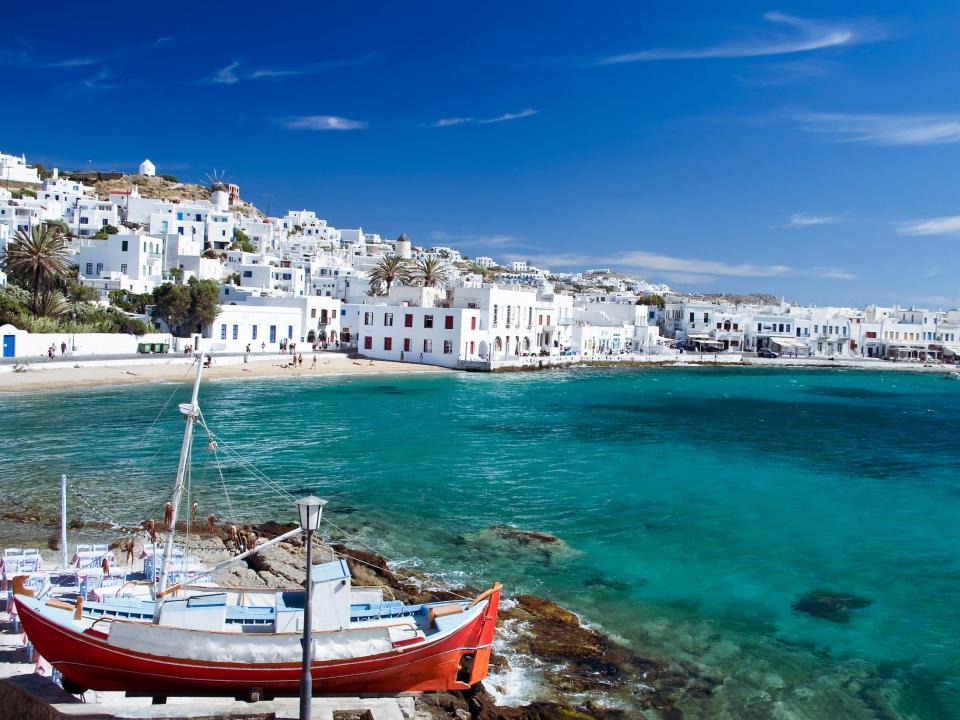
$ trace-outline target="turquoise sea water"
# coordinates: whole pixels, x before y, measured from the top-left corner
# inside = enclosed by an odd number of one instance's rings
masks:
[[[227,443],[295,496],[311,491],[329,498],[330,520],[359,530],[365,540],[389,557],[479,585],[500,578],[511,592],[549,595],[643,652],[689,661],[725,682],[714,698],[686,706],[689,717],[960,718],[960,384],[938,376],[854,371],[695,368],[644,370],[573,370],[540,374],[393,376],[205,383],[201,398],[207,422]],[[187,399],[188,387],[157,386],[0,397],[0,505],[54,504],[60,471],[76,479],[75,514],[132,520],[158,515],[175,471],[181,426],[174,405]],[[240,517],[293,519],[294,510],[266,485],[227,459],[223,471],[233,510]],[[851,594],[872,601],[841,624],[799,613],[791,605],[814,589]],[[203,437],[196,444],[192,491],[201,513],[230,511]],[[500,539],[489,527],[504,523],[555,534],[570,551],[547,554]],[[154,426],[158,410],[173,397]]]

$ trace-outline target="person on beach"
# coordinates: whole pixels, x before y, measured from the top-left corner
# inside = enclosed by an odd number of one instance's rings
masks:
[[[206,354],[206,359],[204,363],[204,368],[211,368],[213,363],[213,359],[211,354]]]
[[[61,356],[65,357],[67,348],[67,344],[64,340],[61,343]]]
[[[299,367],[302,367],[303,363],[303,358],[302,354],[303,353],[299,354],[297,359],[297,363]]]
[[[248,363],[251,350],[250,344],[247,344],[244,356],[244,363]]]
[[[318,359],[316,354],[314,354],[313,357],[311,367],[310,369],[312,370],[316,369]]]
[[[135,542],[133,537],[129,537],[124,544],[125,557],[124,564],[128,566],[132,566],[134,561],[134,554]]]
[[[49,347],[47,352],[48,356],[48,360],[52,360],[54,358],[55,354],[55,347],[52,343],[50,347]]]
[[[213,534],[215,530],[217,517],[212,513],[208,515],[206,523],[208,533]]]

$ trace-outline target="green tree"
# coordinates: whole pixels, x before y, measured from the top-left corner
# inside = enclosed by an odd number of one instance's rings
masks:
[[[648,293],[640,296],[635,304],[642,305],[653,305],[662,310],[665,309],[665,300],[662,295]]]
[[[166,283],[158,286],[153,290],[154,319],[164,322],[174,334],[179,334],[180,329],[186,323],[190,309],[191,297],[189,286],[183,285],[175,285],[171,283]]]
[[[187,322],[189,328],[200,328],[212,324],[220,312],[220,284],[213,280],[199,280],[191,277],[187,284],[190,292],[190,305]]]
[[[66,292],[68,299],[74,302],[93,302],[97,300],[99,296],[97,292],[94,288],[87,286],[75,281],[67,282],[66,288]]]
[[[197,331],[213,323],[220,311],[220,286],[216,281],[191,278],[186,285],[163,284],[156,287],[153,292],[152,299],[154,305],[153,318],[165,323],[174,334],[181,335]]]
[[[230,248],[232,250],[239,250],[243,252],[252,253],[257,252],[257,248],[252,242],[247,234],[241,229],[238,228],[234,230],[234,238]]]
[[[484,282],[492,281],[495,277],[494,272],[489,268],[474,262],[469,264],[469,271],[480,276]]]
[[[371,283],[383,286],[388,294],[391,287],[394,283],[402,285],[410,281],[412,274],[408,261],[397,255],[386,256],[371,269],[368,273]]]
[[[431,287],[443,283],[449,278],[450,272],[449,267],[442,260],[435,258],[427,258],[416,262],[415,274],[418,282],[425,287]]]
[[[107,239],[110,235],[114,235],[120,233],[117,227],[108,224],[100,228],[92,237],[95,239]]]
[[[67,223],[61,220],[56,220],[52,221],[48,221],[44,224],[56,230],[62,237],[67,238],[70,236],[70,229]]]
[[[69,275],[70,270],[69,257],[63,236],[54,228],[43,225],[32,227],[29,233],[22,229],[18,231],[13,241],[9,243],[0,261],[0,267],[15,280],[23,283],[32,291],[32,309],[36,314],[41,293],[46,290],[52,290],[63,282]]]

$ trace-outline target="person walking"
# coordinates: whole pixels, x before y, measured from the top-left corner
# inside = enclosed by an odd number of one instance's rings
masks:
[[[310,370],[311,369],[312,370],[316,369],[317,363],[317,355],[315,354],[314,353],[312,362]]]
[[[65,357],[67,348],[67,344],[65,340],[61,342],[61,356]]]
[[[250,344],[247,344],[244,356],[244,363],[248,363],[251,351],[251,347]]]

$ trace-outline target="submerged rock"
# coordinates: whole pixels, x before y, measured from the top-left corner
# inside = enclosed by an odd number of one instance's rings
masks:
[[[476,532],[466,534],[461,538],[464,543],[474,546],[480,546],[505,553],[538,555],[548,562],[556,558],[569,557],[576,552],[560,538],[546,532],[524,530],[509,525],[497,524]]]
[[[852,618],[852,611],[864,608],[874,603],[872,600],[851,594],[819,590],[813,590],[804,595],[792,604],[792,610],[840,624],[849,623]]]

